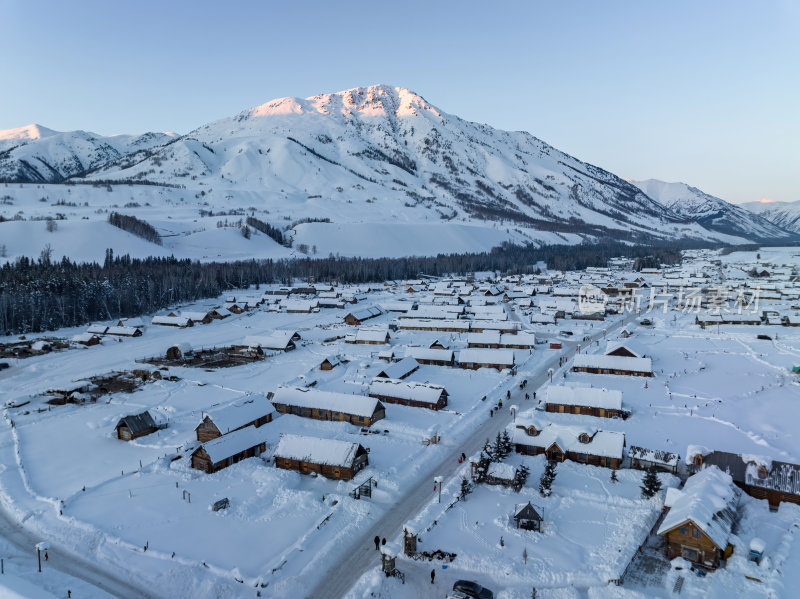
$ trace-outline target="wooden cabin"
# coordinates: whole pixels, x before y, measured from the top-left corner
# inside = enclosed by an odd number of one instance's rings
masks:
[[[650,377],[653,376],[652,362],[650,358],[640,358],[604,355],[588,354],[576,354],[573,359],[572,371],[596,374],[607,374]]]
[[[510,487],[514,484],[514,480],[517,474],[517,468],[509,464],[502,462],[492,462],[489,466],[486,475],[486,484]]]
[[[542,517],[533,506],[530,502],[518,504],[514,508],[513,518],[516,528],[525,530],[541,532]]]
[[[506,349],[471,349],[462,349],[459,354],[459,367],[463,369],[496,368],[498,371],[509,368],[513,368],[514,364],[514,351]]]
[[[412,357],[406,357],[399,361],[391,363],[377,374],[376,377],[380,378],[395,379],[403,380],[404,379],[419,369],[420,363]]]
[[[512,442],[517,453],[528,455],[536,455],[545,454],[549,461],[560,462],[567,460],[585,464],[616,469],[621,467],[625,442],[625,433],[599,430],[586,430],[580,427],[559,425],[548,423],[540,427],[529,421],[518,419],[512,431]]]
[[[650,449],[632,445],[628,451],[628,456],[630,463],[632,469],[646,470],[652,466],[661,471],[678,475],[678,464],[680,459],[679,455],[667,451]]]
[[[307,388],[279,387],[272,395],[271,400],[276,410],[281,413],[320,420],[339,421],[346,421],[359,426],[370,426],[379,420],[385,417],[385,406],[375,398],[360,395],[331,392]]]
[[[447,406],[448,393],[443,386],[427,383],[407,382],[397,379],[377,377],[372,382],[369,389],[369,395],[386,403],[391,403],[415,407],[420,407],[439,410]]]
[[[248,426],[205,442],[192,453],[191,458],[192,467],[211,474],[248,458],[260,456],[266,449],[266,444],[263,431],[253,426]]]
[[[555,385],[549,385],[545,391],[545,410],[548,412],[585,415],[608,418],[619,417],[623,415],[622,406],[622,393],[617,390],[609,390],[604,388],[578,387]]]
[[[125,416],[119,420],[116,426],[116,434],[118,439],[125,441],[130,441],[143,436],[149,435],[163,427],[157,424],[148,411],[138,414]]]
[[[180,328],[185,328],[194,326],[194,322],[188,318],[180,316],[155,316],[152,320],[152,325],[169,326]]]
[[[359,344],[381,345],[388,344],[390,340],[390,336],[388,330],[382,329],[378,330],[366,329],[359,329],[354,338],[354,343]]]
[[[454,362],[454,352],[450,350],[431,349],[422,347],[408,347],[406,351],[406,357],[411,357],[420,364],[443,366],[453,366]]]
[[[275,465],[279,468],[297,471],[304,474],[317,473],[331,479],[350,480],[361,470],[368,465],[368,450],[359,444],[345,441],[289,434],[283,434],[274,452]]]
[[[690,472],[697,473],[708,467],[715,466],[730,475],[734,483],[747,494],[758,499],[766,499],[771,507],[776,508],[782,501],[800,505],[800,465],[752,455],[745,456],[723,451],[709,451],[702,448],[689,446],[686,462]]]
[[[340,363],[338,358],[328,356],[322,361],[320,365],[320,369],[324,371],[329,371],[331,370]]]
[[[196,428],[196,437],[199,442],[203,443],[240,429],[250,426],[257,428],[272,421],[276,411],[273,405],[263,396],[253,396],[244,400],[209,411],[204,416],[202,421]]]
[[[681,491],[672,487],[668,490],[665,506],[670,508],[656,533],[665,539],[665,552],[668,559],[679,557],[708,568],[718,568],[721,560],[727,558],[732,550],[729,541],[736,518],[736,512],[741,491],[733,482],[730,476],[715,467],[710,467],[689,478]]]
[[[379,316],[383,313],[381,309],[376,307],[367,307],[347,313],[344,318],[344,322],[349,325],[356,326],[360,326],[365,321]]]

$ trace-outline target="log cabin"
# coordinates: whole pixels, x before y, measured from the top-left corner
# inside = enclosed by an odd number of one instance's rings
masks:
[[[406,350],[406,357],[410,357],[416,360],[419,364],[443,366],[453,366],[454,362],[454,352],[451,350],[430,349],[422,347],[408,347]]]
[[[691,473],[697,473],[711,466],[715,466],[727,473],[732,477],[734,483],[747,494],[758,499],[766,499],[772,508],[777,508],[782,501],[800,505],[800,465],[753,455],[746,456],[722,451],[712,451],[696,446],[689,446],[686,461],[688,469]]]
[[[682,489],[669,488],[664,506],[670,508],[656,533],[665,539],[665,552],[668,559],[679,557],[708,568],[717,568],[721,560],[727,557],[732,550],[728,543],[736,517],[736,512],[741,491],[733,482],[730,476],[715,467],[709,467],[690,477]]]
[[[587,415],[596,417],[613,418],[622,416],[622,393],[617,390],[611,390],[603,388],[585,387],[575,387],[563,385],[551,385],[545,388],[545,410],[548,412]]]
[[[290,434],[283,434],[274,452],[275,465],[279,468],[297,471],[304,474],[315,472],[328,478],[340,480],[350,480],[362,469],[368,465],[368,450],[359,444],[345,441]]]
[[[572,371],[596,374],[606,374],[653,377],[652,362],[650,358],[641,358],[614,356],[587,354],[576,354],[573,359]]]
[[[193,468],[201,470],[211,474],[248,458],[260,456],[266,449],[265,434],[264,430],[253,426],[248,426],[207,441],[197,448],[191,455],[191,464]]]
[[[527,455],[536,455],[545,454],[548,460],[558,462],[568,460],[580,463],[617,469],[621,467],[625,442],[625,433],[599,430],[588,430],[579,427],[558,425],[550,423],[538,425],[527,419],[518,418],[511,432],[512,440],[516,452]]]
[[[398,379],[404,379],[419,369],[420,363],[412,357],[406,357],[397,362],[391,363],[380,371],[376,376],[377,378]]]
[[[197,441],[203,443],[240,429],[250,426],[257,428],[272,421],[276,411],[272,403],[263,396],[252,396],[244,400],[241,400],[229,405],[211,410],[204,415],[202,421],[195,429]]]
[[[390,336],[388,330],[384,329],[359,329],[354,338],[354,343],[359,344],[379,345],[388,344],[390,340]]]
[[[443,386],[428,383],[406,382],[402,380],[376,377],[372,382],[369,389],[369,396],[380,400],[385,403],[391,403],[415,407],[420,407],[439,410],[447,406],[448,393]]]
[[[370,426],[379,420],[385,417],[385,407],[381,402],[374,398],[361,395],[338,393],[306,388],[284,387],[279,387],[271,396],[272,403],[277,411],[284,414],[293,414],[301,417],[332,421],[345,421],[358,426]]]
[[[382,310],[377,307],[367,307],[347,313],[344,318],[344,322],[349,325],[356,326],[360,326],[365,321],[374,318],[383,314]]]
[[[503,349],[471,349],[462,349],[459,353],[459,367],[463,369],[495,368],[499,371],[505,369],[514,367],[514,354],[513,350]]]
[[[130,441],[140,437],[148,435],[164,427],[157,424],[149,412],[146,411],[139,414],[123,416],[116,425],[116,434],[118,439],[126,441]]]
[[[180,316],[154,316],[152,320],[152,325],[171,326],[179,328],[185,328],[194,326],[194,322],[188,318]]]
[[[398,329],[405,330],[436,331],[454,333],[465,333],[471,331],[471,321],[460,319],[427,319],[407,318],[409,319],[397,320]]]
[[[652,466],[661,471],[678,475],[678,464],[680,459],[679,455],[667,451],[650,449],[637,446],[631,445],[628,451],[628,456],[630,463],[632,469],[646,470]]]

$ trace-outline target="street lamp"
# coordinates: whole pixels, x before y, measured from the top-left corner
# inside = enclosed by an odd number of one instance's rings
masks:
[[[441,497],[442,477],[437,475],[434,479],[434,489],[435,493],[438,489],[438,503],[441,503]]]

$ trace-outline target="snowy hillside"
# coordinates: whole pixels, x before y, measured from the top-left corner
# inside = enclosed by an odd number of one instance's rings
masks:
[[[671,183],[653,179],[632,182],[635,186],[668,209],[680,216],[695,221],[711,231],[744,237],[753,240],[786,240],[796,237],[787,228],[736,205],[730,203],[683,183]]]
[[[677,213],[613,174],[569,156],[525,132],[500,131],[447,114],[408,89],[379,85],[301,99],[284,97],[206,125],[180,137],[165,133],[103,137],[83,131],[63,133],[35,125],[0,132],[0,221],[3,228],[0,261],[26,256],[36,258],[47,246],[53,257],[103,261],[106,248],[136,256],[165,255],[205,260],[327,255],[386,257],[486,251],[507,242],[519,244],[574,244],[606,238],[646,243],[655,239],[697,239],[739,243],[788,234],[767,222],[737,227],[701,226],[693,214]],[[146,220],[162,237],[162,245],[142,241],[105,224],[111,211]],[[283,246],[255,228],[245,226],[249,217],[281,232]],[[46,222],[47,218],[59,220],[57,228]],[[760,220],[741,210],[754,223]]]
[[[268,205],[292,205],[297,215],[353,220],[417,220],[414,215],[426,212],[441,220],[506,221],[522,227],[548,231],[601,235],[609,233],[705,236],[705,232],[683,221],[631,185],[612,174],[568,156],[527,133],[500,131],[447,114],[407,89],[379,85],[301,99],[282,98],[204,126],[155,151],[141,151],[109,163],[90,175],[90,179],[139,180],[184,184],[188,187],[236,188],[257,191]]]
[[[751,202],[742,204],[742,206],[774,224],[785,229],[796,233],[800,233],[800,201],[793,202]]]
[[[174,134],[158,133],[146,133],[142,135],[121,135],[105,137],[84,131],[59,132],[35,124],[19,128],[0,131],[0,180],[20,182],[60,182],[72,176],[81,175],[90,170],[129,153],[164,144],[175,138]]]

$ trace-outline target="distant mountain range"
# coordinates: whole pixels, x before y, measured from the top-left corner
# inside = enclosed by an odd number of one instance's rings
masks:
[[[696,222],[708,230],[754,240],[791,240],[796,238],[797,230],[792,231],[777,223],[741,206],[729,203],[684,183],[670,183],[653,179],[631,182],[642,191],[676,214]]]
[[[519,241],[574,243],[608,238],[641,242],[687,238],[731,242],[790,239],[796,235],[751,213],[685,185],[648,181],[632,184],[607,171],[581,161],[524,132],[506,132],[449,115],[406,88],[376,85],[305,98],[281,98],[200,127],[183,136],[166,133],[105,137],[82,131],[59,133],[37,125],[0,132],[0,181],[33,183],[118,182],[180,185],[202,199],[212,192],[223,195],[231,208],[257,209],[285,221],[324,220],[334,223],[377,223],[388,226],[434,223],[487,228]]]
[[[784,229],[800,234],[800,201],[790,202],[761,202],[757,201],[742,204],[740,205],[757,214],[763,218]]]

